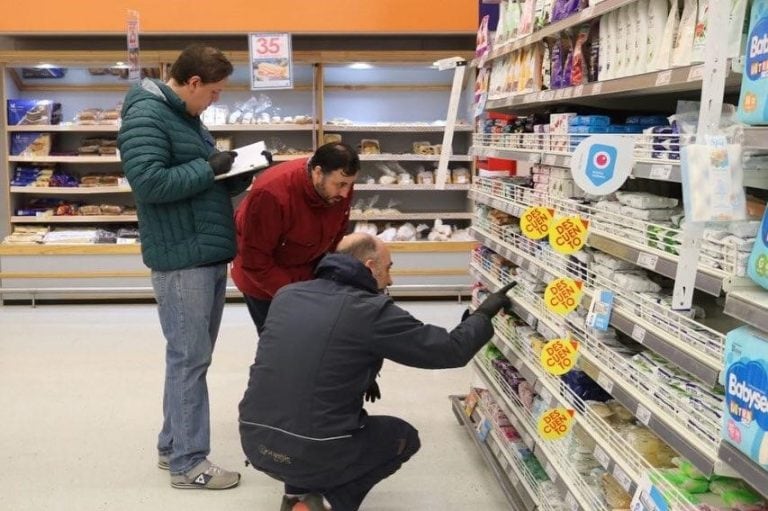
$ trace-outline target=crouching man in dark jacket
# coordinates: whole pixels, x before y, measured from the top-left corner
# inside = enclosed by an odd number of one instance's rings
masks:
[[[511,285],[489,296],[477,310],[450,332],[437,326],[424,324],[396,305],[382,290],[391,284],[391,256],[385,244],[371,235],[357,233],[344,237],[335,253],[325,256],[317,266],[315,280],[287,285],[277,293],[271,305],[250,373],[249,385],[239,406],[242,447],[251,465],[286,484],[281,511],[297,509],[355,511],[373,486],[399,469],[421,447],[417,430],[398,417],[368,416],[363,407],[364,398],[374,399],[380,396],[375,379],[385,358],[405,365],[428,369],[463,367],[493,335],[491,318],[510,303],[506,293]]]

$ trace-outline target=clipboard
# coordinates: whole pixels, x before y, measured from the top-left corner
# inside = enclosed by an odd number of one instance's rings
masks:
[[[229,172],[215,176],[215,181],[217,181],[225,179],[264,168],[269,167],[269,161],[261,153],[266,150],[265,142],[260,141],[255,143],[238,148],[232,149],[238,153]]]

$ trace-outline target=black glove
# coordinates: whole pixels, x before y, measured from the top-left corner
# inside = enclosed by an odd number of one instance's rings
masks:
[[[497,291],[491,294],[476,308],[475,313],[483,314],[490,319],[494,317],[500,310],[505,309],[511,306],[511,301],[505,294],[512,288],[517,285],[517,282],[511,282]]]
[[[273,156],[271,152],[266,150],[261,152],[261,155],[265,157],[268,162],[268,165],[271,166],[273,165]]]
[[[368,401],[372,403],[376,401],[377,399],[381,399],[381,395],[380,390],[378,385],[374,380],[365,393],[365,401]]]
[[[209,157],[208,162],[212,169],[215,175],[220,175],[230,171],[235,158],[237,157],[237,152],[233,151],[221,151],[223,152],[218,152]]]

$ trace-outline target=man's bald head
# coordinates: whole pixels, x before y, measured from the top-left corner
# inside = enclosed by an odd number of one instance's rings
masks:
[[[347,254],[357,259],[370,269],[377,282],[379,289],[384,289],[392,283],[389,271],[392,265],[391,256],[389,251],[383,241],[376,237],[366,233],[353,233],[344,237],[339,243],[337,247],[337,253]]]

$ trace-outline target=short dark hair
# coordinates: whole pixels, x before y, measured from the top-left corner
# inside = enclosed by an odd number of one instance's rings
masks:
[[[321,145],[315,152],[309,161],[310,169],[314,169],[317,165],[321,167],[323,174],[327,175],[340,168],[345,176],[352,176],[356,175],[360,168],[360,160],[357,151],[347,144],[336,142]]]
[[[170,72],[171,77],[179,84],[184,84],[194,76],[199,76],[204,84],[218,82],[233,74],[233,65],[219,49],[202,44],[193,44],[184,49],[172,66]]]
[[[378,259],[378,248],[376,238],[366,233],[354,233],[341,242],[336,252],[349,255],[364,263],[367,260],[371,259],[375,260]]]

